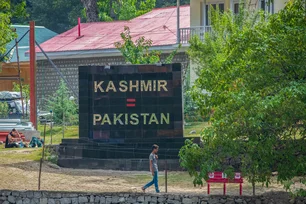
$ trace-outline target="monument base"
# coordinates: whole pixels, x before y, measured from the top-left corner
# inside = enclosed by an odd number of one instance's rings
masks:
[[[183,169],[180,166],[178,155],[181,147],[183,146],[186,138],[163,138],[141,139],[137,138],[133,139],[125,140],[124,143],[119,143],[115,141],[111,142],[111,141],[106,142],[83,139],[63,139],[62,143],[60,144],[59,151],[58,165],[62,167],[81,169],[99,169],[112,170],[135,171],[149,171],[149,155],[151,152],[151,148],[153,144],[157,144],[161,147],[158,154],[159,158],[159,171],[167,170],[178,171]],[[199,142],[199,138],[195,138],[195,142]]]

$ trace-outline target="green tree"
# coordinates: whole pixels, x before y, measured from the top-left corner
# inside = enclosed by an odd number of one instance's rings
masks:
[[[7,103],[5,102],[0,102],[0,118],[3,118],[1,119],[6,118],[7,118],[9,113],[9,108]]]
[[[155,6],[155,4],[156,0],[141,0],[143,1],[137,0],[117,0],[119,1],[114,1],[113,5],[114,11],[117,16],[117,19],[120,20],[129,20],[136,17],[144,14],[152,10]]]
[[[2,55],[4,54],[6,50],[5,51],[6,44],[13,40],[16,36],[15,32],[11,29],[11,22],[12,18],[16,18],[21,17],[25,15],[25,1],[9,0],[0,0],[0,56]],[[0,57],[1,61],[4,60]]]
[[[90,22],[98,21],[98,17],[100,21],[126,20],[129,20],[136,17],[148,12],[152,10],[155,6],[155,4],[156,0],[102,0],[94,1],[96,0],[92,0],[90,1],[83,1],[86,13],[87,19]]]
[[[177,4],[177,0],[156,0],[156,8],[167,7],[172,6],[176,6]],[[180,5],[185,5],[190,4],[190,0],[180,0]]]
[[[37,26],[44,26],[49,29],[57,33],[61,33],[73,27],[77,24],[78,17],[82,17],[85,19],[83,12],[83,6],[80,0],[58,0],[54,1],[46,0],[27,0],[26,7],[26,11],[28,14],[28,16],[23,18],[18,18],[13,20],[14,23],[24,24],[28,24],[28,22],[34,20]]]
[[[69,124],[69,125],[77,123],[78,119],[77,109],[77,105],[74,100],[70,100],[72,99],[67,87],[64,81],[62,79],[61,81],[58,89],[54,94],[48,101],[47,105],[50,110],[52,110],[53,114],[53,120],[55,124],[62,125],[63,127],[63,137],[64,135],[64,130],[66,125]]]
[[[306,40],[305,1],[301,0],[290,1],[283,10],[276,14],[265,16],[259,12],[254,13],[243,11],[237,16],[229,12],[222,14],[218,12],[212,12],[212,33],[207,33],[203,43],[196,37],[191,40],[189,53],[192,60],[198,64],[198,78],[193,89],[193,96],[204,113],[214,112],[211,118],[212,125],[204,130],[203,135],[204,147],[189,143],[183,147],[180,153],[182,164],[196,180],[207,179],[207,173],[216,170],[226,171],[230,176],[237,169],[241,170],[243,174],[253,184],[253,191],[255,195],[255,183],[269,184],[272,176],[272,171],[278,171],[278,180],[283,182],[291,179],[296,176],[306,176],[306,150],[305,146],[306,130]],[[205,90],[210,94],[202,94]],[[233,165],[232,161],[236,161],[237,165]]]
[[[120,42],[115,42],[115,47],[121,52],[126,61],[127,62],[133,64],[153,64],[161,62],[160,56],[162,55],[161,51],[151,51],[149,50],[152,45],[152,40],[148,39],[147,39],[143,36],[139,38],[134,42],[131,35],[130,36],[130,31],[129,27],[125,27],[123,33],[121,33],[121,37],[124,43]],[[181,45],[179,45],[179,47],[175,50],[166,58],[165,63],[171,63],[173,58],[179,49],[180,49]]]

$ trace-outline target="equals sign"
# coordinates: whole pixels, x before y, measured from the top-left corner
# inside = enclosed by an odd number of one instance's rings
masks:
[[[127,102],[126,106],[129,107],[135,107],[136,106],[135,102],[136,104],[136,99],[133,99],[129,98],[128,100],[127,98]]]

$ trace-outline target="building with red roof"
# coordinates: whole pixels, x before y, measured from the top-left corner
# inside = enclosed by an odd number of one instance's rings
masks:
[[[121,40],[120,34],[124,31],[125,26],[129,27],[133,38],[135,40],[142,36],[153,41],[153,46],[157,49],[172,49],[177,46],[177,7],[168,7],[164,8],[154,9],[150,12],[128,21],[101,22],[85,23],[81,23],[81,35],[78,37],[78,26],[77,26],[41,44],[41,46],[51,59],[61,59],[65,56],[69,56],[69,58],[79,57],[83,58],[93,54],[101,56],[119,53],[113,44]],[[180,6],[180,27],[190,27],[190,8],[188,4],[187,6]],[[37,60],[44,59],[44,57],[38,48],[37,51]]]
[[[80,37],[78,33],[78,26],[56,36],[40,45],[48,56],[55,64],[74,90],[74,92],[78,92],[78,67],[89,65],[113,65],[126,63],[120,52],[115,48],[114,44],[122,40],[120,34],[124,31],[124,27],[128,26],[129,28],[134,41],[143,36],[147,39],[151,39],[153,42],[152,50],[158,50],[163,52],[161,59],[165,59],[173,50],[177,49],[179,43],[177,36],[177,7],[168,7],[166,8],[154,9],[150,12],[131,20],[127,21],[104,22],[84,23],[80,23]],[[46,98],[54,93],[57,89],[61,79],[59,74],[42,53],[39,48],[36,48],[37,62],[37,102],[38,106],[42,106]],[[180,28],[190,27],[190,5],[180,6]],[[174,57],[173,62],[180,62],[186,67],[189,61],[185,52],[187,47],[183,46]]]

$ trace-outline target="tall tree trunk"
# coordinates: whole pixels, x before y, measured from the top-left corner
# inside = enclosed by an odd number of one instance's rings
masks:
[[[114,7],[114,2],[118,0],[109,0],[109,4],[110,8],[109,14],[112,19],[117,20],[117,17],[114,10],[113,5]]]
[[[98,22],[99,20],[98,13],[97,0],[81,0],[81,1],[83,4],[86,10],[87,23],[88,22]]]
[[[255,196],[255,182],[256,181],[252,180],[252,184],[253,196]]]

